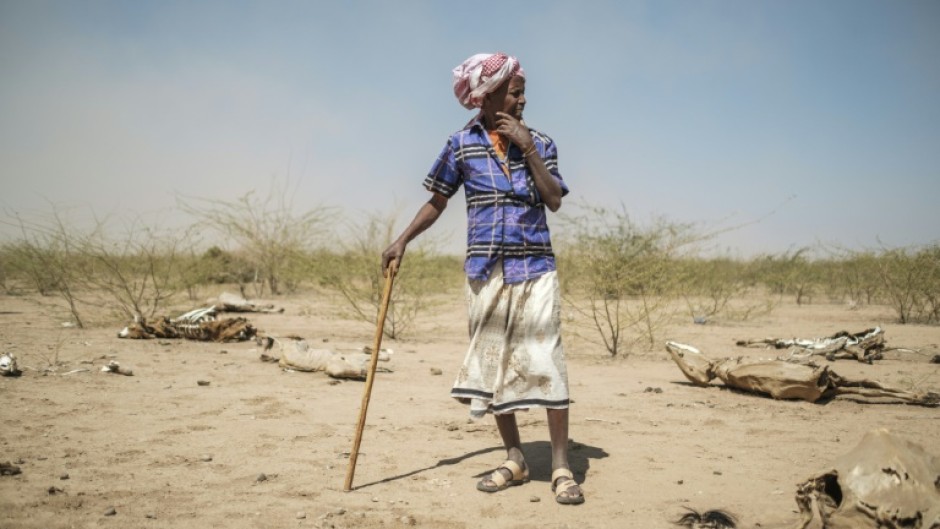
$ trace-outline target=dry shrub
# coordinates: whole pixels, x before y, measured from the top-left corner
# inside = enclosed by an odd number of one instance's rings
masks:
[[[77,327],[85,327],[83,313],[88,307],[100,304],[99,300],[102,294],[112,309],[116,308],[122,317],[151,316],[166,305],[179,289],[181,270],[185,265],[183,257],[189,238],[185,233],[162,234],[138,221],[128,223],[120,236],[106,234],[104,221],[96,218],[90,223],[80,221],[55,208],[47,217],[29,221],[15,216],[20,232],[20,239],[5,246],[4,253],[11,256],[20,275],[34,285],[37,291],[44,295],[55,295],[64,300]]]
[[[767,254],[754,259],[754,273],[770,292],[781,297],[785,295],[792,295],[797,305],[810,303],[821,282],[819,266],[808,258],[810,248],[805,247],[794,250],[789,250],[780,254]]]
[[[20,229],[20,239],[5,246],[5,253],[11,257],[14,270],[24,278],[43,296],[55,295],[64,300],[76,325],[81,328],[85,326],[80,307],[79,292],[87,286],[87,278],[82,269],[88,262],[88,256],[83,253],[81,241],[77,240],[75,230],[69,222],[65,221],[59,211],[55,210],[45,221],[29,221],[15,214],[12,220],[6,220],[7,224],[14,224]],[[98,233],[96,228],[92,233]]]
[[[241,257],[240,252],[229,252],[217,246],[212,246],[202,251],[197,251],[201,246],[198,242],[185,254],[186,266],[182,267],[182,274],[180,280],[187,293],[189,301],[196,301],[201,298],[200,293],[201,287],[208,285],[217,285],[234,284],[238,286],[243,297],[247,299],[249,295],[245,286],[255,284],[254,267],[245,259]],[[289,287],[293,287],[294,283],[288,282]]]
[[[120,316],[130,318],[137,316],[151,317],[168,306],[171,301],[186,285],[184,278],[194,264],[190,257],[192,253],[190,239],[186,233],[164,233],[153,228],[136,224],[130,225],[121,238],[87,237],[79,239],[87,267],[84,273],[89,286],[103,293],[115,303]]]
[[[682,290],[682,296],[694,321],[703,321],[709,319],[723,312],[728,306],[732,298],[743,296],[748,290],[742,271],[741,263],[727,258],[715,258],[711,259],[694,258],[683,261],[682,265],[684,284]]]
[[[55,257],[49,253],[54,251],[46,242],[38,240],[35,236],[24,237],[17,241],[4,243],[2,247],[2,258],[0,262],[4,272],[4,290],[8,293],[14,293],[23,288],[34,290],[42,296],[48,296],[53,294],[57,282],[52,269],[44,264]]]
[[[372,324],[377,323],[385,279],[381,267],[381,254],[392,241],[395,233],[395,216],[372,215],[359,222],[349,224],[349,235],[344,237],[343,252],[339,254],[325,254],[317,271],[321,284],[338,292],[347,303],[343,315]],[[457,258],[438,255],[436,239],[425,236],[421,242],[410,245],[396,274],[383,331],[384,335],[393,339],[401,338],[411,331],[419,314],[440,303],[440,295],[462,283],[462,269]]]
[[[179,198],[181,210],[199,219],[199,227],[209,227],[225,238],[233,242],[241,258],[251,266],[250,277],[257,296],[262,296],[266,285],[272,295],[295,290],[309,269],[308,254],[329,238],[331,217],[335,216],[335,211],[329,208],[319,207],[300,213],[294,212],[290,193],[286,185],[282,187],[274,180],[266,196],[261,197],[252,191],[233,201],[198,198]],[[245,273],[239,272],[237,277],[243,277]]]
[[[641,343],[651,349],[657,346],[659,330],[671,320],[675,310],[674,301],[679,293],[681,284],[680,252],[698,239],[690,226],[659,219],[648,226],[640,226],[633,222],[625,212],[612,212],[606,209],[586,206],[580,216],[564,216],[566,241],[562,244],[564,250],[559,261],[566,303],[578,314],[585,318],[594,338],[588,335],[585,339],[599,343],[613,356],[626,354],[627,343]]]
[[[900,323],[918,323],[935,324],[940,323],[940,246],[933,245],[920,248],[884,250],[877,259],[878,269],[886,301],[895,311]]]
[[[682,283],[681,294],[693,321],[703,323],[714,320],[746,321],[754,317],[769,314],[777,305],[780,299],[765,295],[766,289],[761,287],[759,278],[755,276],[755,261],[745,261],[722,257],[705,258],[693,257],[682,261]]]
[[[859,252],[852,252],[837,261],[838,266],[833,278],[833,283],[841,285],[845,296],[852,305],[867,304],[873,304],[882,292],[882,284],[879,274],[878,257],[873,251],[861,251]]]

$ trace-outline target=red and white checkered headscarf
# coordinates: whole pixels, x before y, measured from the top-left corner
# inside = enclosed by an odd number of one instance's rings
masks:
[[[460,103],[467,109],[480,108],[485,95],[499,87],[501,83],[515,75],[525,77],[524,71],[516,58],[500,52],[493,54],[486,53],[473,55],[453,70],[453,86],[455,95]]]

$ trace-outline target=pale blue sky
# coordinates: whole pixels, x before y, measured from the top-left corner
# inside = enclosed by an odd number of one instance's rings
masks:
[[[940,239],[940,1],[558,1],[449,2],[19,1],[0,0],[0,207],[27,214],[50,209],[48,203],[87,206],[100,213],[164,211],[174,206],[176,193],[231,200],[253,189],[266,191],[273,176],[291,181],[295,207],[340,206],[348,215],[399,210],[404,223],[428,196],[420,183],[446,138],[472,117],[451,95],[451,69],[471,53],[504,51],[518,56],[527,72],[527,123],[551,135],[559,145],[561,171],[572,191],[565,208],[580,202],[625,209],[639,222],[661,215],[676,221],[732,225],[763,219],[720,237],[718,244],[744,256],[824,242],[859,247],[924,244]],[[435,232],[453,235],[451,249],[462,252],[463,201],[455,199]]]

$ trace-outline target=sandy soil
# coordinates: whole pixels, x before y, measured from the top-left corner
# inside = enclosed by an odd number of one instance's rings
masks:
[[[725,508],[739,516],[741,527],[782,527],[796,520],[795,486],[853,447],[867,430],[886,426],[938,454],[940,410],[902,405],[867,405],[837,401],[825,405],[773,400],[714,387],[703,389],[689,385],[664,351],[635,352],[626,359],[609,359],[601,347],[566,337],[574,403],[571,410],[571,462],[588,500],[582,507],[556,505],[549,488],[550,454],[544,413],[536,410],[519,415],[532,482],[490,496],[475,490],[476,479],[500,463],[504,455],[492,421],[470,422],[466,408],[447,397],[455,370],[465,351],[465,310],[459,298],[424,315],[411,340],[382,342],[394,351],[389,372],[377,375],[352,492],[342,492],[364,384],[356,381],[335,381],[321,373],[286,372],[261,360],[255,343],[219,344],[164,340],[118,340],[114,323],[83,330],[61,327],[66,315],[33,297],[0,297],[0,338],[3,350],[16,353],[25,372],[20,378],[0,378],[0,460],[17,464],[22,474],[0,477],[0,528],[322,528],[419,526],[433,528],[665,528],[689,509]],[[936,355],[939,327],[894,324],[887,307],[848,308],[833,305],[783,306],[757,321],[673,325],[662,337],[696,345],[711,356],[767,355],[766,351],[734,347],[734,339],[773,337],[813,337],[883,325],[889,346],[913,347]],[[312,294],[271,301],[287,308],[283,315],[248,314],[257,327],[273,335],[300,334],[315,344],[342,350],[372,343],[373,327],[336,316],[337,301]],[[842,359],[833,368],[845,375],[862,375],[901,387],[940,391],[940,368],[922,355],[896,355],[870,366]],[[129,378],[99,371],[112,358],[135,372]]]

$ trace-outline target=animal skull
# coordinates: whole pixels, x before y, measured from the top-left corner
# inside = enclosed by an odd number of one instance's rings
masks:
[[[13,353],[5,353],[0,356],[0,375],[5,376],[15,376],[19,374],[19,370],[17,364],[15,356]]]

